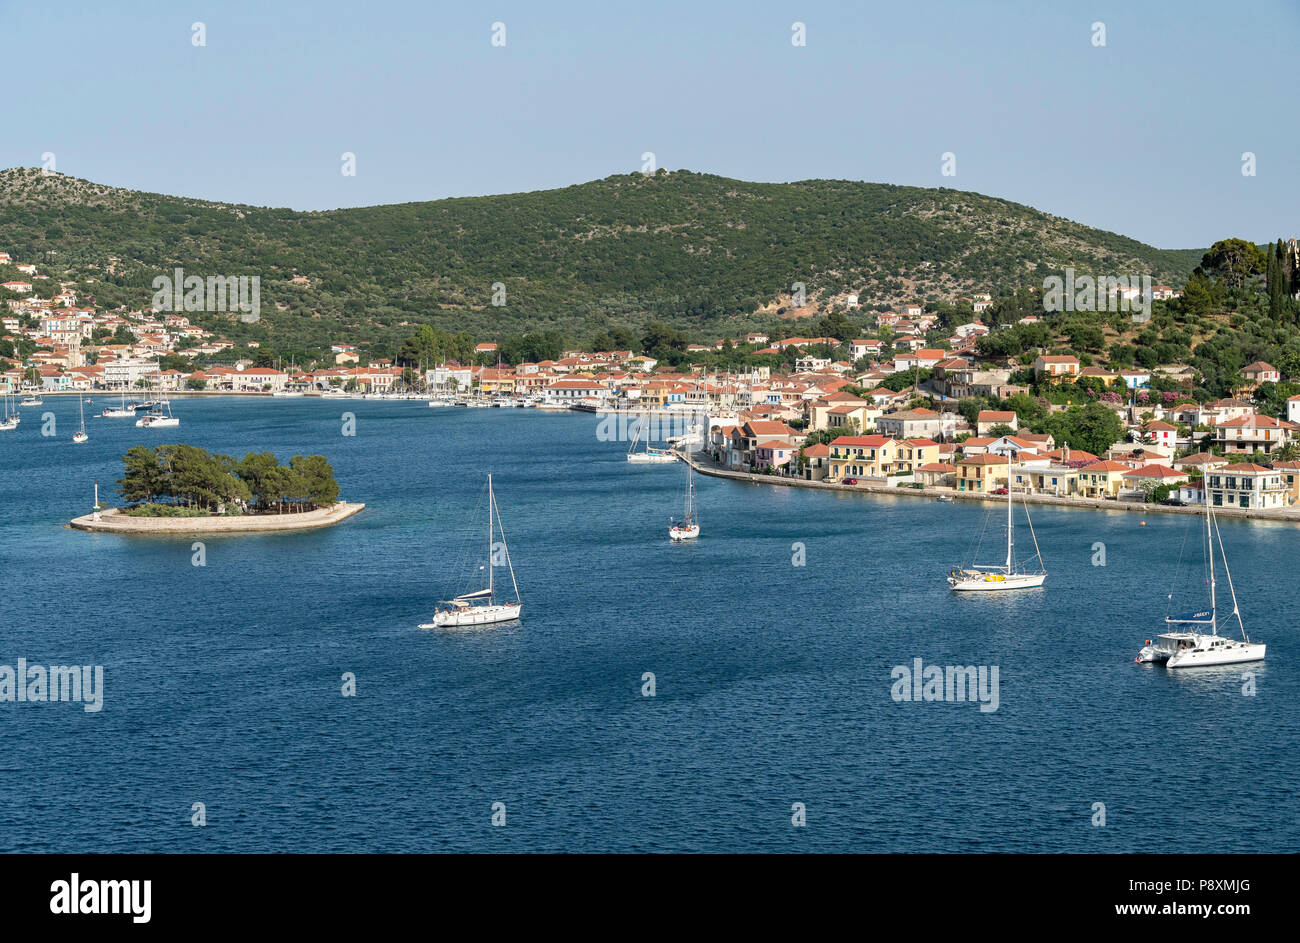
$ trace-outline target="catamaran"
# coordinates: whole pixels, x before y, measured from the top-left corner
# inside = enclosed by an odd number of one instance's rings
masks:
[[[20,417],[18,412],[12,405],[12,394],[6,394],[4,398],[4,404],[5,414],[3,420],[0,420],[0,431],[10,431],[16,429],[20,422]]]
[[[1190,628],[1177,629],[1158,635],[1154,644],[1149,639],[1134,660],[1140,662],[1163,662],[1168,669],[1230,664],[1264,660],[1266,644],[1252,643],[1245,632],[1219,528],[1213,516],[1210,495],[1206,492],[1206,527],[1204,553],[1210,590],[1208,609],[1165,616],[1167,627],[1181,626]],[[1214,545],[1216,540],[1232,602],[1231,616],[1238,622],[1241,641],[1218,635],[1217,588]],[[1209,627],[1209,632],[1197,631],[1201,627]],[[1173,594],[1172,589],[1167,598],[1172,604]]]
[[[136,421],[135,426],[143,428],[171,428],[179,426],[180,420],[171,414],[169,399],[164,395],[160,401],[154,404],[147,414]]]
[[[640,419],[634,422],[636,428],[633,439],[629,447],[626,460],[631,463],[642,463],[661,464],[672,463],[676,461],[676,455],[671,449],[653,448],[649,445],[650,440],[648,435],[647,437],[644,451],[636,451],[636,447],[640,439],[643,423]]]
[[[464,593],[444,602],[435,612],[432,623],[419,625],[421,629],[483,625],[510,621],[520,618],[521,602],[492,485],[492,477],[489,473],[487,480],[488,506],[487,573],[488,587]],[[501,554],[510,573],[514,602],[496,603],[497,588],[494,577],[495,550],[493,537],[499,533]]]
[[[971,591],[982,592],[1033,588],[1042,586],[1046,578],[1046,574],[1029,515],[1027,504],[1022,500],[1034,547],[1034,557],[1037,561],[1037,569],[1030,569],[1019,566],[1014,554],[1014,522],[1013,505],[1014,489],[1012,485],[1011,466],[1009,462],[1008,466],[1007,511],[1007,549],[1005,563],[1001,565],[973,565],[969,568],[951,570],[947,578],[950,586],[954,591],[967,592]]]
[[[79,394],[80,430],[72,436],[72,441],[76,444],[82,444],[89,440],[85,429],[84,414],[84,400]]]
[[[135,406],[128,407],[125,401],[125,395],[123,391],[121,398],[121,407],[115,407],[107,406],[100,414],[102,418],[130,418],[135,416]]]
[[[693,468],[688,461],[685,463],[687,471],[687,481],[684,516],[679,520],[670,518],[669,536],[672,541],[683,541],[698,538],[700,533],[698,515],[695,504],[693,486]]]

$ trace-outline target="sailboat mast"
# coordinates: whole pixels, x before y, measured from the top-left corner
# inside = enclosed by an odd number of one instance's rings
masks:
[[[1013,507],[1012,502],[1013,498],[1012,465],[1012,457],[1008,455],[1008,509],[1007,532],[1007,551],[1006,568],[1008,576],[1012,573],[1013,559]]]
[[[1211,505],[1211,497],[1207,489],[1205,496],[1207,512],[1206,521],[1206,533],[1207,537],[1206,552],[1209,566],[1211,609],[1211,620],[1212,634],[1217,635],[1216,577],[1215,575],[1213,539],[1211,529],[1212,510]]]
[[[494,599],[494,572],[492,548],[493,524],[493,509],[494,503],[491,473],[488,477],[489,504],[488,543],[489,600]]]

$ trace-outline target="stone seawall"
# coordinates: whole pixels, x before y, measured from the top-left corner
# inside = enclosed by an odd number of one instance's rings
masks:
[[[278,515],[245,515],[225,517],[132,517],[115,508],[103,511],[97,520],[92,513],[69,521],[69,526],[75,529],[94,532],[152,536],[269,533],[294,531],[330,526],[359,513],[366,505],[341,502],[330,507],[307,512]]]
[[[698,453],[688,461],[700,474],[759,484],[822,489],[842,493],[857,493],[934,499],[944,497],[957,501],[978,502],[1005,502],[1005,496],[956,491],[948,488],[917,488],[868,482],[850,486],[770,475],[751,474],[713,467],[708,458]],[[1200,505],[1174,506],[1126,501],[1034,494],[1022,496],[1018,494],[1017,501],[1022,497],[1030,504],[1059,506],[1080,509],[1115,511],[1144,514],[1204,514]],[[1300,524],[1300,506],[1282,509],[1250,509],[1219,507],[1214,509],[1215,517],[1232,517]]]

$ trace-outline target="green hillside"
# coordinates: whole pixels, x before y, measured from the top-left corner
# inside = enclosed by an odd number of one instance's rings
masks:
[[[1081,272],[1151,275],[1157,283],[1182,285],[1204,250],[1161,250],[1007,201],[960,191],[841,181],[759,184],[682,171],[617,176],[556,190],[318,212],[240,206],[123,190],[29,169],[0,171],[0,248],[54,276],[75,279],[100,307],[149,304],[153,277],[181,265],[189,275],[260,275],[263,320],[248,326],[220,314],[190,317],[235,339],[260,339],[280,349],[311,349],[332,341],[368,342],[388,351],[421,322],[481,338],[554,329],[577,341],[604,328],[659,320],[700,338],[771,322],[794,282],[803,282],[814,304],[846,291],[862,291],[865,307],[979,291],[1002,295],[1071,264]],[[492,306],[493,283],[505,284],[505,306]]]

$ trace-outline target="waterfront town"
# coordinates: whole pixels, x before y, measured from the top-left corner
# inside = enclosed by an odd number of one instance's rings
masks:
[[[8,279],[0,287],[29,295],[7,300],[0,355],[28,354],[0,374],[0,389],[7,393],[171,392],[282,395],[420,396],[465,403],[701,417],[698,443],[716,468],[855,487],[883,485],[1002,495],[1008,488],[1041,495],[1179,504],[1202,504],[1269,511],[1300,504],[1300,395],[1290,396],[1269,416],[1256,395],[1262,386],[1297,379],[1262,361],[1244,366],[1231,396],[1201,402],[1183,392],[1195,386],[1195,369],[1182,363],[1115,369],[1073,355],[1042,352],[1016,360],[982,355],[979,342],[993,331],[979,317],[994,301],[987,293],[955,299],[972,317],[933,347],[937,317],[918,303],[874,313],[875,337],[771,336],[760,331],[686,347],[687,362],[674,367],[633,351],[566,350],[559,359],[503,365],[493,341],[475,346],[476,363],[445,362],[417,371],[339,342],[324,363],[266,366],[252,342],[245,349],[176,313],[149,310],[105,312],[80,303],[71,287],[37,298],[31,281]],[[689,359],[726,348],[786,356],[790,369],[755,366],[712,374]],[[1064,418],[1092,410],[1088,433],[1071,441]],[[16,262],[0,251],[0,263],[31,279],[42,279],[35,265]],[[1154,286],[1157,301],[1181,295],[1167,286]],[[1030,313],[1016,324],[1037,324],[1042,317]],[[1058,432],[1042,426],[1056,415]],[[846,297],[847,308],[858,308],[857,296]]]

